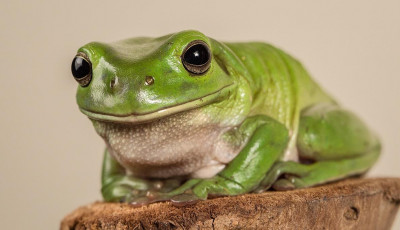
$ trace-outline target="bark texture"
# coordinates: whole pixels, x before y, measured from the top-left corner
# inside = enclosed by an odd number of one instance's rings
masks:
[[[283,192],[271,191],[260,194],[249,194],[232,197],[224,197],[211,199],[187,206],[181,207],[175,207],[170,202],[157,203],[141,207],[134,207],[128,204],[96,202],[79,208],[64,218],[61,223],[61,230],[72,229],[380,229],[390,229],[400,205],[400,178],[372,178],[368,179],[351,179],[316,187]]]

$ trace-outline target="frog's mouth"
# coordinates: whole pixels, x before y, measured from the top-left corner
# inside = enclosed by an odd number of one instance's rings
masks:
[[[185,111],[201,107],[218,101],[228,95],[229,97],[230,93],[229,92],[234,84],[230,84],[222,88],[215,92],[199,98],[180,104],[162,108],[156,111],[145,113],[133,113],[125,115],[110,114],[106,113],[96,112],[80,108],[81,112],[83,113],[91,119],[107,122],[124,123],[144,123],[174,114]]]

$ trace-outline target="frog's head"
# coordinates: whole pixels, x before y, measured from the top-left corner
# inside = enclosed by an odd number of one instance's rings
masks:
[[[214,57],[211,39],[196,31],[185,31],[158,38],[135,38],[108,44],[94,42],[81,47],[72,63],[72,72],[79,85],[77,92],[77,101],[81,111],[92,119],[117,122],[144,122],[179,112],[207,105],[226,97],[234,84],[234,79],[230,77],[225,67]]]

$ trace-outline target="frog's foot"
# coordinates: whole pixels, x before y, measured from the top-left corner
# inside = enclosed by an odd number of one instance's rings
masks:
[[[282,191],[291,190],[297,188],[301,188],[308,187],[307,178],[301,178],[293,176],[287,176],[286,178],[280,179],[273,184],[272,186],[275,190]]]
[[[148,191],[143,195],[131,199],[130,203],[136,206],[140,206],[162,201],[172,201],[176,205],[180,206],[181,205],[190,204],[200,199],[196,195],[192,193],[192,188],[202,180],[200,179],[192,179],[187,181],[182,185],[174,189],[167,188],[152,191]]]
[[[287,175],[291,178],[301,178],[305,177],[310,173],[311,169],[310,165],[306,165],[299,163],[291,161],[285,162],[277,162],[266,175],[259,185],[257,189],[253,192],[260,193],[267,190],[272,187],[278,190],[290,190],[299,187],[295,185],[303,184],[300,181],[295,184],[290,184],[287,179],[277,179],[283,175]],[[279,184],[278,181],[282,181]]]
[[[110,178],[108,182],[102,186],[101,191],[105,200],[105,201],[112,202],[118,201],[123,202],[129,202],[133,197],[140,196],[152,186],[148,181],[136,178],[129,176],[122,176],[121,175]]]
[[[245,188],[242,185],[235,181],[228,178],[222,177],[221,175],[217,175],[212,178],[203,180],[193,188],[193,193],[198,197],[201,199],[207,199],[208,196],[217,196],[232,195],[236,195],[241,194],[245,192]]]
[[[341,164],[341,162],[348,162],[350,161],[354,163],[360,159],[348,159],[341,161],[335,161],[317,162],[313,164],[308,165],[304,165],[299,163],[293,162],[295,164],[299,164],[288,170],[287,170],[283,177],[274,182],[272,186],[274,190],[282,191],[295,189],[300,188],[305,188],[332,181],[348,176],[347,173],[341,172],[342,168],[345,168],[345,164]],[[354,167],[355,172],[349,175],[353,175],[358,173],[357,169]]]
[[[207,199],[208,196],[237,195],[245,192],[245,189],[241,185],[236,182],[217,175],[209,179],[192,179],[188,181],[180,187],[172,191],[167,193],[153,192],[149,192],[144,196],[136,198],[132,200],[132,205],[139,206],[156,202],[163,201],[171,201],[173,205],[182,206],[192,204],[198,201]]]
[[[112,177],[111,181],[102,187],[102,193],[106,201],[110,201],[131,202],[136,199],[143,197],[151,197],[152,194],[172,191],[174,189],[180,186],[182,182],[182,178],[177,178],[165,180],[149,180],[141,179],[129,176],[117,176],[113,178]]]
[[[190,192],[186,192],[181,194],[175,195],[168,193],[149,192],[144,196],[138,197],[133,199],[130,203],[135,206],[139,207],[145,205],[147,205],[153,203],[165,201],[171,201],[174,206],[184,206],[193,204],[202,199],[199,198],[199,197],[194,194]]]

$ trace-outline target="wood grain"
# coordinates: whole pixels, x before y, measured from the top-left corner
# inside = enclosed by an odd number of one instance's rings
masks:
[[[79,208],[64,218],[61,223],[60,229],[64,230],[69,229],[380,229],[390,229],[400,204],[400,178],[372,178],[368,179],[351,179],[316,187],[283,192],[271,191],[260,194],[249,194],[232,197],[224,197],[211,199],[188,206],[177,207],[168,202],[157,203],[141,207],[134,207],[128,204],[96,202]]]

